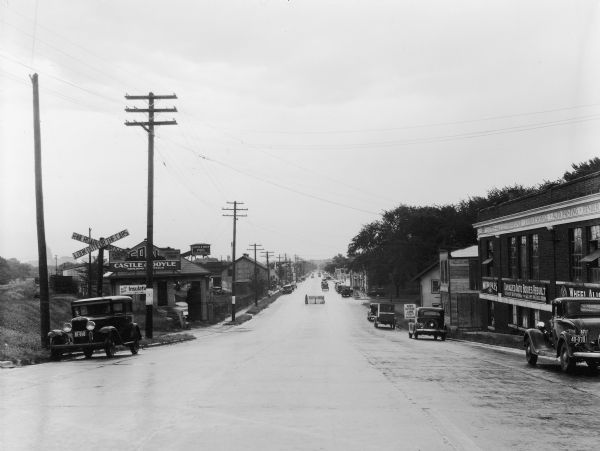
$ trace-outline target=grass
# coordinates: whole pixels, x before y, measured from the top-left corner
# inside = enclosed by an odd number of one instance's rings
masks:
[[[43,362],[49,360],[49,351],[42,346],[40,316],[40,300],[35,298],[36,288],[34,282],[19,281],[4,285],[0,285],[0,361],[10,361],[23,364]],[[169,333],[179,330],[175,321],[158,314],[155,309],[153,321],[154,338],[150,340],[146,339],[142,340],[141,346],[172,343],[195,337],[188,334],[179,334],[175,335]],[[50,295],[50,329],[60,329],[64,323],[72,319],[70,304],[77,297],[70,295]],[[136,306],[134,308],[134,317],[144,335],[145,326],[145,305]]]

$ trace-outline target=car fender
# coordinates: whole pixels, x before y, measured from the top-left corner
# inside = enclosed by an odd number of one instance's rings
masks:
[[[569,343],[569,339],[566,333],[566,332],[563,331],[560,335],[560,336],[557,343],[556,350],[556,356],[559,357],[560,355],[560,351],[562,347],[563,344],[565,344],[567,348],[567,352],[569,356],[569,357],[573,357],[573,351],[572,347]]]
[[[141,340],[142,338],[141,332],[139,327],[137,323],[133,323],[132,325],[133,329],[132,339],[136,339]]]
[[[65,332],[64,331],[59,329],[55,329],[50,331],[47,336],[48,338],[49,344],[51,347],[54,341],[55,343],[56,344],[65,344],[69,342],[69,335]]]
[[[531,344],[531,351],[536,355],[542,350],[549,351],[553,351],[553,348],[548,345],[545,339],[543,332],[537,329],[528,329],[524,335],[524,342],[525,344],[528,340]]]
[[[113,341],[117,344],[122,344],[123,342],[119,333],[117,329],[113,326],[103,326],[99,331],[99,333],[103,335],[106,338],[112,338]]]

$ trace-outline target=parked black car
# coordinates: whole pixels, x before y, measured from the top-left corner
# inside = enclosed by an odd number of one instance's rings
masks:
[[[538,356],[547,357],[554,359],[559,358],[561,369],[565,372],[571,372],[578,362],[586,362],[588,367],[597,370],[600,360],[600,298],[570,298],[556,298],[552,302],[552,316],[548,323],[538,322],[537,327],[529,329],[525,332],[524,338],[525,356],[528,363],[534,367],[537,362]]]
[[[353,293],[353,292],[352,288],[348,286],[344,286],[341,290],[340,292],[343,298],[344,297],[351,297]]]
[[[71,306],[73,318],[60,329],[51,330],[48,335],[50,351],[52,360],[59,360],[62,354],[77,351],[82,351],[86,358],[91,358],[95,349],[103,349],[109,358],[115,355],[117,345],[124,345],[129,347],[132,354],[137,354],[139,350],[139,341],[142,337],[138,325],[133,321],[132,306],[132,298],[127,296],[110,296],[85,299],[72,301]]]
[[[439,336],[444,341],[447,335],[447,329],[445,325],[444,312],[443,308],[427,307],[420,307],[416,309],[415,318],[410,320],[408,326],[408,334],[409,338],[418,339],[419,336],[428,335],[433,336],[435,341]]]
[[[374,303],[370,305],[376,307],[370,307],[375,310],[374,315],[374,327],[377,328],[382,324],[389,325],[392,329],[396,329],[395,306],[391,303]]]

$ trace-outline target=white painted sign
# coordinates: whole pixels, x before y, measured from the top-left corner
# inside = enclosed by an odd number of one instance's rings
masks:
[[[145,284],[141,285],[122,285],[119,287],[119,291],[120,295],[126,295],[145,294],[146,286]]]
[[[416,314],[416,304],[404,304],[404,315],[405,319],[414,318],[415,318]]]
[[[149,305],[153,305],[153,289],[151,288],[146,288],[145,292],[146,296],[146,300],[145,304],[148,306]]]

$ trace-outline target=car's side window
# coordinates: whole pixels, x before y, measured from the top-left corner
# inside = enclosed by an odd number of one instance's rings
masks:
[[[123,303],[114,303],[113,306],[113,312],[116,313],[123,313],[124,310]]]

